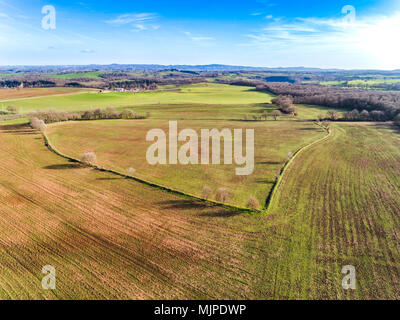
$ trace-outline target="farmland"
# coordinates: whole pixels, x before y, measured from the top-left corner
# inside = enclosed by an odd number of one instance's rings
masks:
[[[14,101],[22,101],[20,99],[33,98],[37,97],[50,96],[70,94],[89,91],[88,89],[70,88],[62,87],[60,88],[35,88],[13,89],[0,89],[0,105],[1,103],[5,104],[9,102],[14,104]]]
[[[289,152],[293,153],[300,148],[325,135],[325,131],[312,123],[306,122],[282,122],[270,121],[266,122],[222,121],[178,121],[179,130],[186,128],[191,128],[198,132],[203,128],[218,129],[228,128],[232,130],[236,128],[255,129],[255,169],[253,174],[248,176],[235,176],[236,165],[214,165],[208,166],[200,165],[149,165],[146,159],[146,150],[151,143],[145,141],[146,133],[152,128],[160,128],[168,133],[168,121],[136,120],[131,121],[119,120],[106,121],[61,123],[52,125],[47,132],[53,146],[58,150],[63,153],[79,159],[84,152],[95,151],[100,166],[118,171],[124,174],[127,168],[132,167],[136,169],[135,176],[148,181],[201,197],[203,187],[209,185],[214,188],[213,195],[217,188],[223,187],[231,191],[232,195],[229,203],[245,207],[249,197],[256,196],[260,203],[264,204],[276,178],[278,169],[287,161],[286,157]],[[220,157],[223,164],[223,152]]]
[[[257,104],[269,102],[272,97],[268,94],[255,91],[254,88],[206,83],[202,84],[183,86],[174,90],[161,90],[153,92],[126,93],[114,92],[108,92],[100,93],[94,92],[82,93],[73,95],[54,97],[44,97],[32,99],[16,100],[12,101],[13,105],[18,106],[24,113],[38,110],[49,109],[69,110],[71,111],[94,108],[140,106],[150,105],[179,104],[222,104],[229,105],[252,104]]]
[[[254,244],[263,241],[262,236],[251,231],[263,218],[238,214],[218,208],[205,206],[125,179],[120,179],[111,174],[95,171],[66,161],[51,152],[45,147],[42,136],[25,125],[4,125],[0,126],[1,141],[0,158],[3,165],[0,170],[0,235],[1,246],[0,299],[87,299],[222,298],[251,298],[257,295],[248,284],[253,282],[254,254],[250,249]],[[48,264],[54,265],[57,269],[58,278],[56,291],[46,291],[41,288],[41,267]]]
[[[400,275],[399,257],[400,195],[400,177],[398,173],[400,162],[400,137],[398,129],[383,124],[366,124],[361,123],[335,125],[332,137],[312,147],[297,157],[287,171],[271,206],[271,214],[282,222],[278,232],[284,240],[274,249],[284,258],[280,261],[276,273],[276,280],[282,284],[274,289],[277,297],[304,298],[311,296],[328,299],[334,296],[338,298],[378,299],[382,298],[399,299]],[[354,265],[358,271],[359,286],[353,295],[348,295],[334,284],[340,281],[340,269],[345,265]],[[284,282],[295,284],[290,291],[284,286]]]
[[[75,110],[114,106],[119,110],[130,109],[140,114],[151,113],[147,119],[62,122],[49,125],[45,133],[54,147],[67,156],[80,159],[84,152],[95,152],[100,167],[126,174],[129,167],[135,168],[134,177],[199,197],[205,185],[211,187],[213,200],[217,188],[224,187],[233,193],[227,203],[243,207],[250,196],[255,196],[262,207],[275,183],[278,172],[287,161],[287,154],[308,145],[287,166],[275,190],[268,209],[250,214],[198,201],[107,172],[98,170],[65,159],[47,149],[42,134],[31,129],[23,119],[0,123],[0,267],[0,299],[333,299],[399,299],[399,249],[400,131],[390,123],[362,122],[332,123],[330,136],[312,120],[329,110],[340,113],[345,110],[297,104],[298,115],[256,121],[251,118],[277,108],[269,103],[274,96],[250,88],[209,83],[179,86],[164,86],[153,92],[129,93],[65,92],[61,89],[49,89],[49,98],[35,89],[32,97],[14,97],[12,104],[28,112],[39,109]],[[240,177],[234,174],[235,165],[207,166],[180,165],[150,166],[144,157],[149,143],[144,139],[149,129],[158,128],[168,131],[168,120],[178,120],[179,129],[190,128],[198,131],[202,128],[255,128],[255,170],[253,175]],[[57,290],[44,292],[40,285],[42,267],[49,264],[57,268]],[[343,265],[355,265],[357,272],[357,289],[348,291],[342,290]],[[243,120],[246,113],[250,120]]]
[[[99,72],[81,72],[71,73],[67,73],[52,75],[48,75],[48,77],[55,78],[71,80],[72,79],[86,78],[95,79],[101,79],[100,75],[104,73],[105,72],[101,72],[97,71]]]

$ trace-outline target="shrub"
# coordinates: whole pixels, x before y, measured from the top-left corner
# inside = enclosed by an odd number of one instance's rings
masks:
[[[212,192],[211,188],[207,186],[204,186],[202,192],[202,197],[207,200],[208,200]]]
[[[11,113],[15,113],[13,114],[17,113],[17,107],[11,105],[7,107],[7,111]]]
[[[230,193],[224,188],[220,188],[217,190],[216,197],[216,201],[220,202],[224,202],[228,201],[230,197]]]
[[[87,164],[88,165],[95,165],[97,162],[97,158],[94,152],[87,152],[83,154],[81,159],[83,163]]]
[[[247,121],[248,121],[249,117],[248,114],[245,114],[244,116],[244,120]]]
[[[258,210],[260,205],[259,204],[258,199],[254,197],[250,197],[247,203],[247,207],[252,210]]]

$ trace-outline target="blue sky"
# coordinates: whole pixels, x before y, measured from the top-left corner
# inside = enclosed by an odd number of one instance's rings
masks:
[[[365,68],[400,69],[400,45],[398,39],[400,32],[400,1],[357,0],[335,1],[308,0],[302,1],[284,0],[209,1],[155,0],[151,1],[55,0],[44,1],[0,0],[0,65],[100,64],[119,63],[178,64],[204,64],[219,63],[224,64],[275,67],[301,66],[329,68]],[[56,9],[56,29],[42,29],[42,7],[50,4]],[[354,9],[342,11],[345,5],[354,7],[355,15],[351,15]]]

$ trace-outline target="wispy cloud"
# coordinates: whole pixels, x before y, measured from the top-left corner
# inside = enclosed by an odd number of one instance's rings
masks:
[[[145,25],[141,24],[137,24],[135,25],[134,25],[132,30],[130,31],[137,32],[144,31],[148,29]]]
[[[243,46],[252,46],[284,54],[286,52],[295,52],[299,55],[312,53],[317,56],[324,53],[333,52],[344,57],[350,54],[357,55],[361,58],[370,57],[377,61],[390,65],[398,64],[398,59],[396,56],[400,50],[400,43],[396,40],[400,31],[400,11],[390,16],[378,16],[358,17],[352,23],[341,18],[322,18],[310,17],[306,18],[284,19],[280,21],[272,20],[266,24],[263,28],[246,35],[249,41],[238,45]]]
[[[124,25],[134,23],[147,22],[152,21],[157,18],[157,14],[153,13],[135,13],[133,14],[126,14],[120,15],[114,19],[110,20],[107,20],[106,23],[116,25]]]
[[[84,49],[80,51],[82,52],[80,53],[89,54],[94,53],[96,52],[92,49]]]
[[[400,13],[396,16],[391,17],[370,17],[356,20],[350,24],[342,19],[314,18],[316,17],[306,18],[296,18],[289,22],[279,21],[272,21],[260,30],[247,35],[252,40],[250,44],[263,46],[272,44],[289,45],[296,43],[301,43],[305,45],[312,44],[326,44],[332,42],[335,46],[339,43],[354,41],[358,38],[359,41],[362,34],[364,39],[368,29],[369,32],[378,29],[382,29],[382,26],[387,25],[386,34],[390,26],[396,27],[399,31],[400,23],[399,19]]]
[[[197,42],[204,41],[212,41],[216,40],[215,38],[207,36],[204,36],[194,35],[190,32],[184,31],[186,32],[182,32],[186,35],[193,41],[199,41]]]

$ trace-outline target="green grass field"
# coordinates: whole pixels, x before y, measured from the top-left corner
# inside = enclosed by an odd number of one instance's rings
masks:
[[[69,80],[73,79],[84,78],[101,79],[100,75],[106,73],[104,72],[99,71],[95,72],[85,72],[69,73],[53,75],[48,75],[48,77],[62,79]]]
[[[152,119],[170,119],[179,120],[188,119],[209,120],[213,119],[230,120],[242,120],[246,114],[252,119],[253,115],[260,116],[266,111],[271,112],[275,108],[268,104],[273,99],[272,95],[256,91],[252,88],[217,84],[204,83],[184,86],[162,86],[159,91],[152,92],[130,93],[109,92],[103,93],[85,91],[70,95],[52,96],[27,99],[7,99],[7,103],[17,106],[21,112],[26,113],[35,111],[52,109],[73,111],[97,108],[115,107],[120,110],[127,108],[133,110],[142,115],[150,111]],[[344,110],[332,109],[320,106],[309,106],[297,105],[299,113],[298,119],[315,120],[319,114],[325,114],[331,109],[341,114]],[[62,88],[54,88],[54,94],[58,93]],[[282,116],[281,119],[293,120],[288,116]]]
[[[148,164],[146,157],[146,150],[153,143],[145,141],[146,133],[152,128],[161,128],[168,133],[168,121],[148,120],[108,120],[101,121],[60,123],[51,125],[48,131],[51,143],[61,152],[72,157],[79,159],[84,152],[92,151],[96,153],[100,166],[118,171],[125,174],[128,167],[132,167],[136,169],[134,176],[161,185],[201,197],[203,186],[210,186],[213,191],[213,199],[218,188],[223,187],[230,191],[232,195],[228,203],[244,207],[251,196],[257,197],[261,206],[264,206],[267,197],[276,179],[278,169],[282,167],[286,161],[286,157],[289,152],[293,153],[303,146],[324,136],[326,132],[311,122],[271,121],[264,122],[244,121],[178,121],[178,129],[192,128],[200,135],[201,129],[247,128],[255,130],[255,165],[254,174],[247,176],[236,176],[235,171],[236,165],[159,165],[153,166]],[[223,162],[223,152],[221,152],[221,162]]]
[[[296,158],[285,174],[271,205],[270,218],[279,225],[276,236],[281,239],[274,249],[280,256],[268,262],[268,272],[276,274],[275,279],[280,285],[274,288],[275,298],[287,298],[298,299],[318,296],[323,299],[337,298],[376,299],[399,299],[400,275],[399,255],[400,197],[400,134],[399,130],[386,125],[364,124],[360,123],[335,125],[331,137],[307,150]],[[357,291],[344,291],[339,285],[343,276],[340,271],[344,265],[354,265],[357,271]]]
[[[47,109],[72,110],[78,110],[94,108],[137,106],[163,104],[183,104],[187,103],[202,104],[229,104],[233,105],[248,104],[256,104],[270,102],[272,96],[265,93],[257,92],[253,88],[215,84],[198,84],[194,85],[183,86],[180,90],[172,91],[165,91],[130,93],[109,92],[103,93],[92,92],[66,96],[37,98],[21,100],[13,100],[13,105],[17,106],[24,112]]]

